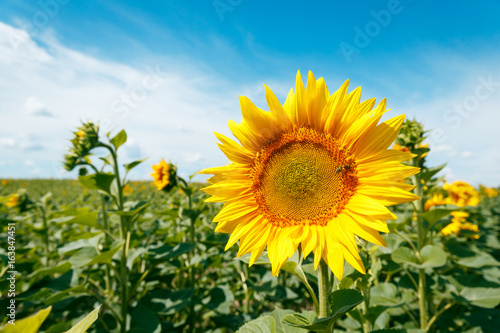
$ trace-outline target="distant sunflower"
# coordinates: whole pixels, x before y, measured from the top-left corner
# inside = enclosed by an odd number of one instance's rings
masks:
[[[274,275],[278,274],[281,267],[300,245],[304,256],[314,252],[314,263],[316,269],[322,257],[338,278],[342,278],[344,259],[360,272],[365,272],[355,239],[355,235],[373,243],[386,246],[379,232],[389,232],[385,220],[397,218],[385,206],[411,201],[419,198],[410,192],[414,187],[401,180],[418,172],[419,168],[402,165],[401,162],[412,158],[411,153],[387,149],[395,139],[404,120],[404,114],[378,124],[386,109],[386,99],[383,99],[374,110],[375,98],[360,103],[361,88],[347,94],[348,80],[331,96],[322,77],[316,80],[310,71],[306,89],[298,72],[295,91],[291,90],[282,106],[272,91],[266,86],[266,97],[270,112],[259,109],[247,97],[240,97],[243,119],[240,125],[230,120],[228,126],[240,144],[218,133],[219,146],[232,163],[221,167],[206,169],[200,173],[215,175],[207,180],[211,185],[202,190],[213,196],[206,202],[226,202],[214,220],[217,232],[232,233],[225,249],[240,241],[238,256],[251,252],[250,266],[254,263],[266,247]]]
[[[176,176],[177,167],[171,163],[167,163],[163,158],[159,164],[151,166],[154,172],[150,174],[154,179],[154,185],[158,190],[169,191],[177,185]]]

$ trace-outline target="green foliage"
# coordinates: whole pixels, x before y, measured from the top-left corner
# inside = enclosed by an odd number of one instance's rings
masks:
[[[41,310],[34,314],[26,318],[14,321],[14,324],[7,324],[0,328],[0,333],[37,333],[40,327],[44,322],[52,310],[52,306],[49,306],[48,308]],[[93,323],[97,320],[100,307],[99,306],[75,325],[71,328],[64,333],[85,333]],[[58,325],[62,327],[66,325]]]

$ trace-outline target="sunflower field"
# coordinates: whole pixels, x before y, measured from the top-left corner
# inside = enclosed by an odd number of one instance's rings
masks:
[[[97,123],[85,122],[75,130],[68,153],[60,158],[68,171],[77,170],[79,178],[64,180],[38,179],[0,179],[0,284],[1,332],[125,332],[290,333],[313,332],[499,332],[500,325],[500,199],[497,188],[480,185],[477,189],[463,181],[448,182],[438,175],[444,166],[428,165],[426,158],[432,146],[425,143],[427,132],[419,122],[396,115],[382,122],[386,109],[385,99],[375,106],[375,100],[360,101],[361,88],[348,92],[348,81],[331,95],[324,81],[309,74],[305,88],[299,72],[296,85],[282,104],[266,86],[267,112],[256,107],[248,98],[240,97],[243,121],[228,123],[238,142],[216,133],[229,164],[199,171],[210,176],[205,184],[180,177],[176,166],[163,160],[152,166],[151,181],[128,179],[128,172],[146,160],[123,161],[120,148],[127,140],[126,131],[102,134]]]

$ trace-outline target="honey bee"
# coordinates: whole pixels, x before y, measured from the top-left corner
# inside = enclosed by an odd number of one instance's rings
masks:
[[[343,170],[347,170],[351,169],[351,165],[342,165],[344,166],[340,166],[336,168],[335,173],[338,173],[342,171]]]

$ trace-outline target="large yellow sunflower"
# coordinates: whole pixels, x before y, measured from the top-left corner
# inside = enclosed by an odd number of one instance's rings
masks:
[[[251,252],[251,266],[266,247],[274,275],[278,274],[281,267],[300,245],[304,256],[314,252],[315,269],[323,258],[338,278],[342,279],[344,259],[360,272],[365,272],[356,242],[355,235],[373,243],[386,246],[379,232],[389,232],[385,220],[397,218],[385,207],[418,199],[415,195],[409,192],[414,187],[405,183],[403,179],[418,172],[419,168],[402,165],[401,162],[411,159],[411,153],[388,149],[396,137],[404,120],[404,114],[378,124],[386,109],[386,99],[382,100],[374,110],[375,98],[360,103],[361,88],[356,89],[347,95],[348,80],[331,96],[323,78],[316,80],[310,71],[306,89],[298,71],[295,92],[291,89],[283,105],[266,85],[266,97],[270,112],[259,109],[247,97],[240,97],[243,119],[240,125],[230,120],[228,126],[240,144],[220,134],[215,133],[220,142],[219,147],[232,163],[225,166],[206,169],[200,173],[215,175],[207,180],[211,185],[202,190],[211,196],[206,202],[226,202],[213,221],[218,223],[215,231],[231,234],[226,250],[240,240],[238,256]]]

